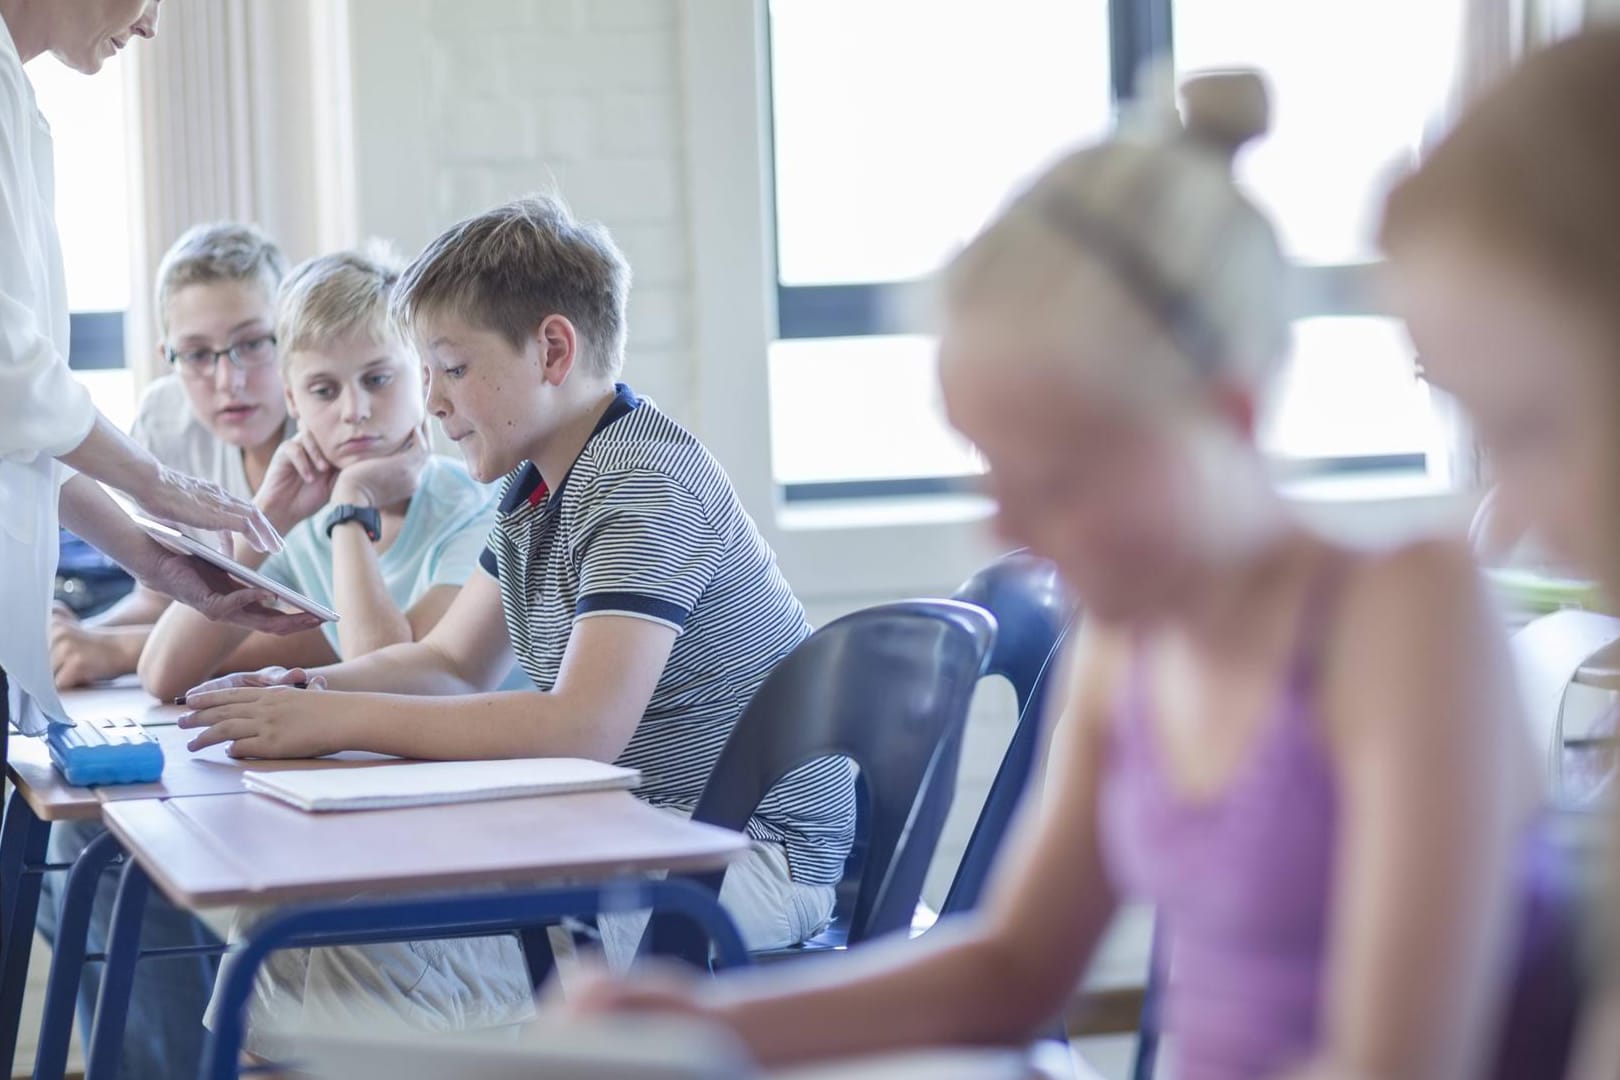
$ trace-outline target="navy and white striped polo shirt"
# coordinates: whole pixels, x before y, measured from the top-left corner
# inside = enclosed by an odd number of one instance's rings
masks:
[[[656,805],[691,811],[734,724],[766,676],[811,631],[804,612],[776,565],[775,557],[738,501],[723,469],[697,440],[653,405],[622,386],[557,491],[549,493],[533,463],[524,463],[506,478],[498,519],[480,564],[499,579],[510,640],[519,662],[536,687],[547,692],[555,685],[573,624],[596,614],[646,618],[679,632],[643,718],[617,763],[642,771],[639,795]],[[793,879],[803,884],[830,884],[839,880],[853,833],[855,801],[851,769],[843,759],[824,759],[795,769],[771,790],[748,825],[749,836],[785,845]]]

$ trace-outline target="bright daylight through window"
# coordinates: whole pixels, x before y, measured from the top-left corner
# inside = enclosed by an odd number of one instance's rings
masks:
[[[1111,58],[1162,52],[1165,26],[1180,71],[1246,64],[1264,70],[1274,95],[1273,132],[1239,161],[1240,182],[1276,222],[1301,282],[1292,354],[1262,441],[1297,472],[1422,468],[1440,433],[1426,387],[1413,377],[1410,345],[1369,288],[1378,205],[1391,179],[1410,164],[1444,100],[1459,28],[1459,0],[1319,0],[998,0],[996,20],[983,19],[981,0],[771,0],[769,46],[780,333],[769,354],[774,473],[790,501],[961,489],[978,469],[974,453],[944,425],[934,384],[931,330],[914,315],[917,286],[977,230],[1013,190],[1058,155],[1109,130],[1123,85]]]

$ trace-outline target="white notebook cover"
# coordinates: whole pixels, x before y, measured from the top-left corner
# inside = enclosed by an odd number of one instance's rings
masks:
[[[367,810],[489,800],[539,795],[635,788],[639,782],[638,771],[587,759],[561,758],[536,758],[487,761],[425,762],[351,769],[292,770],[280,772],[245,771],[243,779],[245,789],[275,798],[307,811]]]

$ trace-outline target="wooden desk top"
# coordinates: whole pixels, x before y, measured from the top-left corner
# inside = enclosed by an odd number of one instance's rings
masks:
[[[52,765],[44,739],[25,736],[14,730],[9,733],[6,772],[38,819],[49,822],[98,818],[101,804],[94,789],[69,785]]]
[[[92,719],[110,716],[130,716],[147,726],[173,725],[184,711],[183,707],[162,703],[142,690],[131,676],[106,685],[65,691],[60,695],[69,715],[76,719]]]
[[[626,872],[717,870],[745,851],[749,841],[741,834],[692,822],[644,803],[625,791],[524,798],[375,811],[308,813],[265,796],[243,793],[203,799],[147,799],[107,803],[103,820],[170,899],[192,909],[243,903],[268,904],[369,893],[446,891],[482,885],[605,878]]]
[[[157,783],[86,788],[67,784],[53,766],[44,740],[12,733],[9,741],[7,771],[36,815],[46,821],[93,819],[100,816],[102,803],[135,799],[171,798],[242,793],[241,775],[244,770],[275,771],[293,769],[354,767],[386,762],[398,763],[397,759],[361,752],[347,752],[318,760],[240,761],[229,757],[219,745],[194,754],[185,747],[196,732],[177,729],[174,724],[183,707],[160,705],[137,687],[70,691],[63,695],[64,703],[74,718],[90,719],[102,716],[133,716],[142,721],[163,747],[165,758],[163,777]]]

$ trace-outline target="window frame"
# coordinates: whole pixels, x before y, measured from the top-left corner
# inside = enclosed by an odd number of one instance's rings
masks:
[[[923,280],[794,285],[782,281],[778,241],[776,187],[773,174],[769,185],[770,251],[775,293],[776,340],[829,339],[933,332],[924,315],[927,284]],[[1135,74],[1151,59],[1173,53],[1173,0],[1108,0],[1111,102],[1117,112],[1133,99]],[[1377,263],[1290,265],[1290,315],[1293,320],[1324,316],[1389,316],[1391,312],[1378,302],[1374,279]],[[977,481],[974,475],[961,475],[781,483],[784,501],[796,504],[820,501],[957,494],[973,491]],[[1280,466],[1289,479],[1370,473],[1426,473],[1432,468],[1429,452],[1397,454],[1361,454],[1281,460]],[[763,51],[767,155],[775,162],[771,25],[768,4],[765,0]]]
[[[125,311],[75,311],[70,313],[70,331],[69,368],[78,371],[101,370],[120,370],[127,367],[124,333]]]
[[[774,185],[764,0],[684,0],[679,23],[686,205],[692,311],[693,386],[684,420],[720,463],[795,590],[815,610],[843,610],[850,605],[913,595],[943,595],[997,552],[997,543],[984,526],[991,512],[987,501],[958,495],[788,503],[772,471],[768,352],[778,326],[775,258]],[[1328,534],[1384,545],[1409,535],[1464,527],[1477,497],[1440,476],[1330,479],[1283,490],[1303,521]]]

